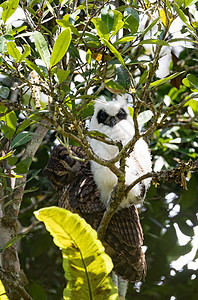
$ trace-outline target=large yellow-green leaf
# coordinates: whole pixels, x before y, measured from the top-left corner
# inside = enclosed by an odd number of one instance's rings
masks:
[[[5,289],[1,280],[0,281],[0,300],[9,300],[7,296],[6,295]]]
[[[18,6],[19,2],[19,0],[9,0],[4,2],[3,2],[1,6],[3,9],[2,15],[1,17],[4,23],[5,23],[10,16],[14,13]]]
[[[124,67],[125,65],[124,61],[121,55],[113,45],[105,39],[101,38],[102,41],[104,45],[108,47],[109,49],[121,63]]]
[[[71,30],[68,26],[68,28],[61,32],[56,41],[54,45],[53,50],[51,56],[50,63],[50,67],[52,67],[60,61],[67,51],[71,41]]]
[[[47,229],[50,232],[54,239],[54,243],[62,250],[63,258],[63,265],[65,272],[65,276],[67,280],[67,286],[64,291],[64,300],[75,300],[77,299],[86,300],[92,299],[93,300],[112,300],[119,299],[118,297],[117,290],[108,276],[112,269],[113,265],[110,257],[104,252],[104,248],[101,243],[97,238],[97,233],[80,216],[64,209],[56,207],[48,207],[35,212],[37,219],[44,222]]]

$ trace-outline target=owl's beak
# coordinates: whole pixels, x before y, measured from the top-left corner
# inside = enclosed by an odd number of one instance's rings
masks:
[[[115,125],[116,125],[117,121],[115,116],[110,116],[112,117],[108,117],[105,123],[106,123],[107,126],[112,127]]]

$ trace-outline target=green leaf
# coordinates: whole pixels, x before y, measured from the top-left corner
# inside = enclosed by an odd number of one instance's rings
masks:
[[[56,41],[55,42],[51,56],[50,63],[50,67],[52,67],[60,61],[67,51],[71,41],[71,30],[72,29],[68,28],[66,29],[60,33]]]
[[[0,6],[3,8],[2,16],[1,17],[4,23],[5,23],[10,16],[14,13],[17,8],[19,4],[19,0],[9,0],[5,2]]]
[[[121,44],[123,44],[131,41],[135,39],[135,37],[133,36],[126,36],[124,37],[123,37],[117,40],[112,44],[115,46]]]
[[[83,40],[88,47],[90,48],[94,47],[92,48],[96,48],[100,46],[100,44],[101,46],[100,41],[97,35],[95,34],[89,33],[91,32],[86,32],[83,38]]]
[[[144,125],[146,123],[152,118],[153,114],[153,112],[149,110],[146,110],[139,114],[137,118],[138,124],[140,127]]]
[[[121,63],[124,67],[125,65],[124,61],[121,55],[113,45],[105,39],[101,38],[102,41],[104,45],[108,47],[109,49]]]
[[[189,74],[188,73],[187,78],[195,89],[198,89],[198,79],[195,75],[191,74]]]
[[[50,55],[46,40],[45,39],[43,35],[40,32],[36,31],[34,33],[34,42],[37,49],[41,58],[45,64],[45,65],[49,70],[50,64]]]
[[[42,69],[32,62],[26,59],[25,60],[25,61],[27,65],[30,69],[35,70],[40,76],[40,77],[44,79],[45,78],[45,74]]]
[[[173,2],[173,7],[174,7],[179,17],[185,24],[190,30],[196,34],[196,30],[190,25],[190,23],[184,13],[179,7],[178,4],[174,3]]]
[[[25,159],[16,164],[16,168],[14,168],[14,171],[19,174],[23,174],[27,173],[32,161],[32,157],[29,157]]]
[[[113,11],[114,15],[114,21],[112,29],[112,33],[111,34],[112,36],[116,35],[117,32],[123,27],[124,23],[122,20],[123,17],[121,12],[120,12],[116,10]]]
[[[165,83],[169,81],[174,78],[175,78],[184,73],[184,71],[180,72],[177,72],[169,76],[164,78],[151,83],[150,86],[151,87],[153,88]]]
[[[14,244],[26,235],[24,234],[18,234],[18,235],[10,239],[0,250],[0,252],[2,252],[6,249],[10,247],[10,246]]]
[[[65,81],[70,73],[70,70],[66,70],[58,69],[57,72],[57,76],[60,84]]]
[[[0,39],[0,54],[1,52],[3,55],[6,50],[6,46],[7,40],[3,37],[5,36],[1,36]]]
[[[62,249],[63,259],[63,265],[67,282],[67,286],[64,291],[63,295],[65,300],[74,300],[79,299],[84,300],[91,299],[110,300],[119,299],[118,296],[117,291],[110,278],[107,277],[111,271],[113,266],[110,257],[104,252],[104,248],[101,243],[97,238],[97,233],[79,215],[71,213],[70,211],[56,207],[48,207],[35,212],[35,215],[37,219],[44,222],[47,230],[50,232],[54,239],[54,243],[60,248]]]
[[[107,25],[109,31],[110,33],[113,27],[114,21],[114,13],[111,8],[110,6],[108,6],[104,7],[101,11],[101,18],[103,22]]]
[[[32,123],[33,123],[31,120],[27,119],[25,119],[20,125],[17,130],[16,133],[17,134],[22,131],[26,128]]]
[[[12,155],[13,155],[14,151],[10,151],[10,152],[0,157],[0,161],[6,159]]]
[[[29,56],[31,54],[31,50],[29,45],[24,44],[23,46],[24,50],[24,51],[21,56],[19,60],[19,62],[23,62],[21,61],[25,60],[25,58]]]
[[[17,135],[13,140],[11,144],[11,147],[14,148],[15,148],[26,143],[32,139],[33,134],[34,134],[36,133],[25,131],[23,132],[21,132],[18,134]]]
[[[139,45],[148,44],[154,44],[164,46],[170,46],[168,43],[163,40],[153,39],[146,39],[148,40],[144,40],[140,42],[139,41]]]
[[[1,129],[4,135],[9,139],[11,139],[11,138],[14,134],[16,130],[17,120],[17,119],[16,115],[14,111],[12,111],[8,113],[3,117],[0,119],[2,120],[6,123],[5,124],[1,126]]]
[[[6,293],[5,289],[1,280],[0,281],[0,299],[3,300],[9,300],[6,294]]]
[[[134,110],[134,108],[130,107],[128,107],[129,112],[132,118],[133,118]]]
[[[124,88],[119,84],[117,83],[113,80],[107,80],[105,83],[106,90],[107,88],[110,92],[115,93],[120,93],[124,92]]]
[[[99,37],[104,39],[107,40],[109,39],[110,35],[109,31],[107,26],[102,19],[98,17],[95,17],[91,20],[95,27],[97,31],[97,33]]]
[[[21,58],[21,54],[19,50],[17,48],[15,42],[11,41],[7,42],[7,48],[8,54],[14,58],[15,62],[19,62],[20,58]]]
[[[124,28],[129,29],[131,33],[132,34],[136,33],[138,29],[139,25],[139,16],[137,12],[138,11],[136,11],[132,8],[131,7],[127,7],[124,12],[124,18],[125,16],[124,24]]]
[[[3,99],[7,99],[10,92],[10,89],[7,87],[0,85],[0,94]]]
[[[143,36],[155,26],[160,19],[160,17],[159,17],[153,21],[142,33],[142,37]]]
[[[124,68],[121,66],[116,66],[115,69],[115,74],[117,78],[116,80],[118,84],[122,86],[123,88],[127,89],[129,87],[130,83],[130,81],[128,73],[125,68]]]
[[[91,57],[92,53],[91,53],[90,49],[88,49],[86,55],[86,60],[89,65],[91,65]]]
[[[184,7],[187,8],[187,7],[192,5],[198,2],[198,0],[184,0]]]
[[[70,23],[70,16],[69,14],[64,16],[63,15],[63,19],[57,19],[56,21],[61,27],[66,28],[70,28],[73,33],[74,34],[78,36],[80,36],[80,34],[75,26]]]

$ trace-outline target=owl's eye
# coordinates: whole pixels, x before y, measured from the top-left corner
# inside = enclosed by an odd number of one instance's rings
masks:
[[[120,121],[121,120],[128,118],[127,117],[127,115],[125,111],[123,110],[125,109],[120,109],[117,115],[116,115]]]
[[[104,110],[100,110],[97,116],[98,122],[101,123],[105,123],[103,122],[107,119],[108,115]]]

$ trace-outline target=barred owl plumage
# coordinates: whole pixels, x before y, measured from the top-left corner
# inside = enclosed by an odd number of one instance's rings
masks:
[[[107,168],[88,160],[87,155],[84,150],[79,147],[73,146],[69,146],[69,151],[64,147],[60,145],[54,148],[48,163],[43,172],[49,179],[55,189],[59,194],[59,205],[62,207],[78,213],[96,230],[97,230],[109,199],[111,191],[116,183],[116,178],[112,172]],[[112,218],[108,226],[103,243],[107,252],[112,258],[114,265],[114,271],[123,278],[132,281],[139,281],[145,277],[146,271],[146,266],[145,257],[141,247],[143,243],[143,235],[138,213],[135,203],[143,200],[147,189],[149,185],[149,180],[145,180],[132,190]],[[112,139],[121,141],[125,145],[134,136],[134,127],[125,102],[121,101],[110,102],[100,101],[95,106],[95,111],[90,124],[90,130],[97,130],[104,133]],[[141,175],[151,170],[151,159],[147,144],[143,140],[139,140],[136,144],[134,150],[127,159],[126,176],[126,184],[130,184],[135,179]],[[114,157],[117,153],[117,147],[107,145],[101,142],[91,139],[90,143],[94,151],[101,157],[107,159]],[[86,159],[84,161],[76,160],[75,157]],[[104,116],[100,115],[104,113]]]

